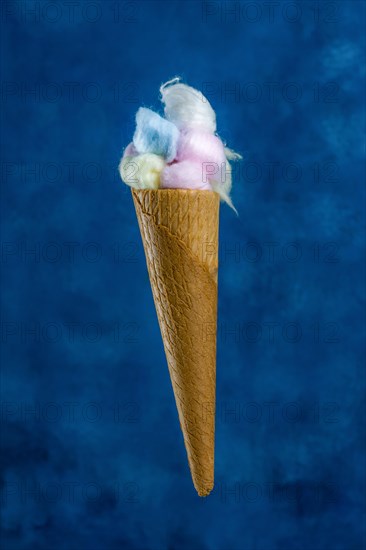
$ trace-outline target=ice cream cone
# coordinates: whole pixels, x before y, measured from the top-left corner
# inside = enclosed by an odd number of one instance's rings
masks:
[[[212,491],[214,481],[215,388],[216,384],[216,341],[219,195],[211,191],[173,189],[141,190],[132,189],[132,193],[145,252],[151,285],[183,435],[193,482],[199,496],[206,496]]]

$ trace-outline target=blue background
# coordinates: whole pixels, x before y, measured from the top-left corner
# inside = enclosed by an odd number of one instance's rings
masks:
[[[2,223],[3,316],[2,333],[2,539],[7,549],[79,549],[356,550],[363,548],[364,525],[362,517],[364,479],[362,431],[364,383],[362,355],[363,330],[364,172],[363,166],[364,2],[277,2],[270,13],[265,3],[137,2],[79,2],[73,14],[63,2],[2,2]],[[134,114],[141,104],[159,110],[158,87],[177,74],[192,86],[205,90],[217,114],[219,135],[246,158],[235,172],[233,195],[239,218],[225,204],[221,207],[217,393],[216,486],[209,499],[198,499],[191,483],[130,192],[119,182],[117,163],[134,130]]]

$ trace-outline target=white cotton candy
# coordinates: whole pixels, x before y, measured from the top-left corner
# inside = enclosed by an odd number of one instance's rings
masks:
[[[222,168],[219,172],[219,174],[210,179],[210,182],[213,190],[218,193],[223,201],[226,202],[238,215],[238,213],[232,202],[230,195],[231,190],[232,186],[232,172],[230,163],[226,159],[226,167],[222,166]]]
[[[236,161],[242,160],[242,155],[238,153],[227,147],[224,147],[225,154],[227,159],[229,160]]]
[[[216,115],[209,102],[201,92],[191,87],[179,82],[179,77],[167,82],[160,87],[161,99],[165,107],[164,108],[165,117],[176,125],[180,129],[186,128],[195,129],[200,129],[212,133],[216,132]]]

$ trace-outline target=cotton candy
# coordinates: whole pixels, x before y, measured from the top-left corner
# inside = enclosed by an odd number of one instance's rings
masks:
[[[199,130],[184,130],[186,131],[181,131],[178,146],[176,159],[179,161],[188,159],[197,160],[204,162],[212,162],[220,165],[226,161],[224,146],[220,139],[215,135]]]
[[[181,132],[178,144],[177,157],[178,163],[183,160],[201,164],[201,181],[210,183],[213,190],[219,193],[222,199],[234,208],[230,198],[230,194],[232,183],[231,167],[226,157],[226,152],[222,141],[215,135],[199,130],[186,130]],[[185,167],[189,166],[186,162]]]
[[[161,95],[161,100],[164,105],[164,109],[165,117],[176,125],[179,129],[186,128],[192,128],[201,129],[213,133],[216,131],[216,115],[209,102],[201,92],[191,87],[179,82],[179,78],[176,78],[162,85],[160,89]]]
[[[226,157],[229,160],[238,161],[243,159],[242,155],[225,146],[224,148]]]
[[[238,161],[242,156],[225,146],[216,133],[216,115],[209,102],[200,91],[181,83],[179,78],[175,78],[162,85],[160,89],[165,118],[147,108],[140,108],[136,115],[136,128],[133,140],[125,150],[119,168],[122,179],[129,185],[138,189],[193,189],[217,192],[222,200],[235,210],[230,197],[232,182],[232,175],[230,161]]]
[[[132,142],[128,144],[124,151],[123,156],[125,156],[134,157],[138,155],[138,153],[133,143]]]
[[[231,166],[227,159],[224,167],[223,165],[219,173],[219,177],[214,176],[210,179],[210,183],[214,191],[218,193],[223,201],[226,202],[237,214],[237,211],[234,206],[231,199],[230,194],[232,186],[232,175]]]
[[[208,180],[204,183],[202,173],[202,163],[189,160],[183,160],[183,161],[167,165],[161,173],[161,187],[167,189],[171,188],[184,189],[212,190],[211,186]]]
[[[137,111],[136,118],[136,129],[133,138],[133,144],[139,153],[152,153],[164,157],[167,162],[171,162],[176,156],[177,144],[179,136],[179,130],[173,123],[166,120],[152,110],[145,108],[141,108]]]
[[[130,156],[124,156],[121,161],[119,167],[120,176],[125,183],[130,186],[137,189],[157,189],[160,185],[160,175],[166,164],[164,159],[156,154],[142,154],[134,157]]]

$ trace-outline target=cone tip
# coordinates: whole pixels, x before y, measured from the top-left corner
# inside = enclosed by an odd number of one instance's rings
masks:
[[[200,497],[206,497],[210,494],[213,489],[214,485],[214,483],[212,483],[206,486],[202,486],[198,488],[196,487],[197,492]]]

